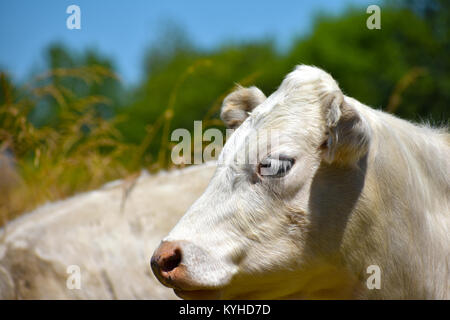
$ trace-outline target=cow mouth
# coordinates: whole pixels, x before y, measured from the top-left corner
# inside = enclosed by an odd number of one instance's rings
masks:
[[[187,300],[215,300],[220,299],[221,293],[221,291],[212,289],[208,290],[186,290],[174,289],[174,292],[179,298]]]

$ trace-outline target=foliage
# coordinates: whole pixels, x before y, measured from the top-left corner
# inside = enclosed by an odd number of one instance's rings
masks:
[[[0,112],[0,147],[4,170],[16,168],[19,172],[20,180],[10,175],[8,183],[14,187],[14,192],[9,195],[9,190],[3,190],[2,194],[0,210],[8,210],[10,216],[43,200],[53,200],[67,196],[83,189],[97,187],[106,180],[119,177],[126,174],[125,166],[116,160],[128,148],[120,140],[120,132],[116,129],[117,118],[107,120],[100,115],[96,107],[108,105],[109,101],[106,97],[93,94],[84,96],[75,94],[71,88],[61,84],[64,78],[77,78],[91,85],[98,85],[106,78],[115,77],[109,70],[97,65],[97,66],[72,69],[55,69],[21,88],[14,88],[4,74],[0,74],[2,97]],[[50,121],[51,125],[38,126],[30,120],[38,107],[47,102],[56,106],[53,110],[56,120]],[[13,155],[14,159],[8,159],[9,155]],[[2,185],[7,185],[5,179]]]
[[[382,9],[382,30],[369,30],[364,26],[368,15],[362,10],[350,9],[341,16],[318,16],[311,34],[296,38],[288,50],[279,51],[273,41],[257,41],[241,43],[226,43],[212,50],[199,49],[177,28],[170,30],[148,51],[144,63],[145,76],[135,88],[124,87],[114,71],[114,64],[108,59],[93,51],[74,53],[61,45],[54,45],[47,50],[48,72],[23,85],[13,84],[6,74],[0,74],[0,171],[7,165],[15,174],[2,173],[3,177],[0,183],[0,215],[10,218],[43,202],[63,198],[79,191],[92,189],[109,180],[133,175],[142,168],[156,170],[172,167],[169,155],[171,150],[170,133],[175,128],[193,129],[193,120],[203,120],[203,129],[213,126],[224,129],[218,118],[221,101],[238,83],[245,86],[256,85],[268,95],[275,90],[285,75],[300,63],[311,64],[324,68],[335,77],[346,94],[376,108],[381,108],[407,119],[418,121],[425,120],[440,124],[449,122],[450,84],[449,5],[444,1],[432,1],[425,3],[414,0],[388,2]]]

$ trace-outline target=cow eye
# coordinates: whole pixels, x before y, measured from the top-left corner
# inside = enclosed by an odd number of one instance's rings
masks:
[[[281,177],[285,176],[292,167],[295,161],[294,159],[282,157],[284,158],[276,158],[268,157],[261,161],[258,167],[258,173],[262,176],[272,177],[274,178]]]

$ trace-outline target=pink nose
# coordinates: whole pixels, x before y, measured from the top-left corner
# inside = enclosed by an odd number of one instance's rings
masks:
[[[185,276],[185,270],[181,264],[182,260],[182,251],[181,247],[179,243],[175,241],[176,242],[162,242],[160,246],[156,250],[153,255],[151,259],[151,267],[153,272],[159,281],[163,284],[170,287],[179,287],[183,285],[186,281]]]

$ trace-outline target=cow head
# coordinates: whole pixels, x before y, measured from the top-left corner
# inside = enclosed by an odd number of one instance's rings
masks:
[[[221,117],[228,126],[236,129],[226,143],[219,158],[216,172],[204,194],[195,202],[157,249],[152,258],[152,268],[156,276],[165,285],[173,288],[181,298],[264,298],[305,297],[313,291],[327,291],[331,280],[337,287],[340,281],[347,281],[345,272],[339,269],[339,244],[352,208],[362,187],[354,182],[361,170],[361,161],[367,153],[370,140],[370,130],[363,117],[348,101],[330,75],[315,67],[299,66],[285,78],[278,90],[267,98],[258,88],[238,88],[224,100]]]

